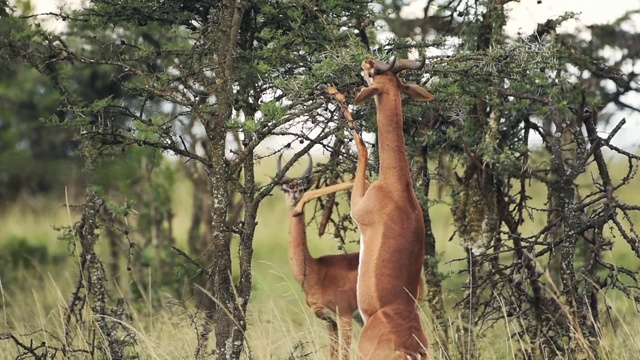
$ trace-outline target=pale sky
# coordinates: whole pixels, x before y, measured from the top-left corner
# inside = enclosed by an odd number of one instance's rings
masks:
[[[640,8],[640,0],[611,0],[607,1],[599,0],[542,0],[539,5],[536,0],[519,0],[521,1],[510,2],[507,6],[510,11],[508,23],[505,30],[510,35],[515,36],[519,30],[526,34],[533,31],[537,23],[540,23],[569,11],[580,13],[579,23],[586,25],[610,22],[619,17],[627,11]],[[411,17],[412,13],[418,17],[422,17],[426,0],[413,0],[411,4],[402,10],[403,17]],[[578,24],[574,20],[566,23],[560,30],[571,30]],[[638,19],[636,28],[640,30],[640,19]]]
[[[510,3],[508,7],[512,9],[510,15],[511,20],[508,24],[506,30],[508,34],[515,35],[520,28],[525,33],[530,33],[535,29],[535,24],[543,22],[548,18],[557,16],[569,11],[579,13],[580,17],[579,20],[580,24],[574,21],[569,21],[559,30],[572,30],[578,25],[586,25],[608,23],[618,18],[628,11],[640,8],[640,0],[611,0],[607,1],[599,0],[543,0],[541,4],[537,4],[537,0],[522,0],[517,3]],[[640,18],[636,16],[635,26],[636,30],[640,30]]]

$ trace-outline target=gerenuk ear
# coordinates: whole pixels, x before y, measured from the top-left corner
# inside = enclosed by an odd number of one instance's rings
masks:
[[[374,85],[372,86],[366,87],[362,89],[355,99],[355,103],[356,105],[360,105],[365,101],[379,93],[379,88]]]
[[[434,99],[434,96],[425,89],[417,85],[413,84],[404,84],[404,85],[401,91],[409,96],[415,100],[420,101],[430,101]]]

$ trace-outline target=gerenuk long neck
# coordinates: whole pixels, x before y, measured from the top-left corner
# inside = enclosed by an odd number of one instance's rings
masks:
[[[311,256],[308,248],[306,236],[306,230],[304,212],[298,216],[294,216],[294,207],[288,207],[290,225],[289,228],[289,259],[295,281],[302,285],[304,290],[304,280],[311,270],[315,261]]]
[[[406,156],[406,151],[403,132],[403,120],[401,99],[399,91],[384,91],[375,96],[377,119],[380,167],[379,172],[379,181],[393,183],[399,189],[403,189],[412,188],[411,176],[408,162]]]

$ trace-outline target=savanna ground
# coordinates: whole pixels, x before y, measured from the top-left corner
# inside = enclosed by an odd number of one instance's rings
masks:
[[[65,189],[59,190],[48,198],[26,198],[4,210],[0,217],[0,313],[0,333],[9,332],[22,335],[20,339],[28,343],[33,338],[53,345],[63,337],[63,316],[76,281],[78,256],[69,256],[67,244],[57,239],[53,225],[67,225],[77,220],[78,216],[67,208]],[[254,242],[253,273],[253,290],[248,311],[248,349],[254,359],[324,359],[328,357],[328,343],[324,323],[314,317],[307,307],[298,285],[293,281],[288,263],[287,242],[288,223],[283,195],[276,191],[263,202],[259,211],[259,223]],[[128,303],[132,316],[127,325],[137,334],[137,350],[141,359],[191,359],[196,345],[195,327],[192,316],[194,310],[192,301],[182,302],[169,293],[159,293],[148,289],[139,300]],[[601,293],[606,301],[600,301],[603,322],[606,326],[602,339],[602,357],[606,359],[637,359],[640,348],[640,317],[633,303],[614,292]],[[464,258],[463,249],[452,235],[454,231],[452,216],[446,203],[435,197],[429,210],[440,256],[439,270],[446,276],[444,287],[446,306],[451,325],[459,321],[454,305],[462,295],[461,287],[464,277],[458,274],[464,262],[452,260]],[[482,359],[515,359],[513,347],[520,340],[513,335],[513,324],[502,322],[479,335],[479,349]],[[185,249],[191,209],[191,182],[178,180],[173,198],[175,213],[173,228],[178,247]],[[311,220],[313,203],[307,206],[308,233],[311,252],[315,256],[338,252],[338,244],[332,238],[330,229],[321,239],[317,235],[317,223]],[[618,242],[611,253],[615,263],[634,268],[639,265],[626,244]],[[629,186],[620,190],[619,195],[631,204],[640,204],[640,179],[636,178]],[[19,350],[12,341],[0,341],[0,359],[15,359]],[[119,287],[114,284],[114,295],[128,297],[130,282],[123,263]],[[259,182],[274,170],[274,159],[262,161],[256,172]],[[428,309],[423,305],[422,319],[429,339],[435,339]],[[622,177],[626,170],[626,164],[611,163],[611,169],[614,179]],[[527,226],[532,231],[545,223],[544,213],[539,212]],[[542,209],[547,196],[540,185],[534,200]],[[357,251],[356,234],[352,234],[346,251]],[[431,346],[431,355],[435,360],[448,358],[437,352],[436,347]],[[106,259],[109,253],[103,240],[100,245],[102,256]],[[581,182],[585,191],[591,186],[588,174]],[[186,283],[181,286],[185,298],[190,299],[190,291]],[[432,181],[432,194],[437,194],[438,181]],[[348,206],[348,200],[343,195],[340,206]],[[640,217],[636,212],[633,222],[640,226]],[[153,269],[148,267],[148,279],[153,279]],[[356,326],[355,339],[360,334]],[[533,190],[539,186],[533,182]]]

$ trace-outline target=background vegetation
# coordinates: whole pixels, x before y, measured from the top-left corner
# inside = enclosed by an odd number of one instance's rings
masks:
[[[280,177],[301,170],[295,162],[312,149],[316,155],[316,186],[350,179],[355,159],[343,118],[324,89],[332,84],[352,99],[363,85],[358,68],[364,56],[380,57],[430,55],[424,72],[408,74],[406,80],[425,85],[438,99],[427,106],[405,103],[405,131],[416,191],[425,210],[427,229],[425,271],[427,291],[422,314],[434,359],[508,358],[637,358],[640,252],[637,147],[614,146],[615,135],[625,129],[625,115],[637,115],[639,38],[631,26],[640,10],[632,9],[614,23],[578,28],[575,33],[557,32],[560,25],[578,16],[570,13],[538,25],[536,32],[509,39],[503,30],[511,0],[428,0],[421,16],[403,19],[405,1],[363,2],[325,1],[117,1],[90,1],[82,8],[35,16],[28,2],[0,3],[0,214],[0,295],[2,302],[0,353],[3,358],[290,358],[327,358],[327,338],[291,278],[287,257],[287,218],[283,198],[273,190]],[[348,215],[348,194],[341,194],[333,208],[324,200],[307,205],[313,255],[357,250],[357,235]],[[359,127],[375,134],[373,105],[354,111]],[[64,29],[53,34],[39,25],[50,16],[66,21]],[[332,213],[328,232],[318,240],[316,228],[324,210]],[[289,160],[276,175],[274,154],[285,151]],[[371,142],[370,176],[375,179],[377,166],[374,138]],[[378,36],[383,29],[394,35],[386,40]]]

